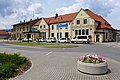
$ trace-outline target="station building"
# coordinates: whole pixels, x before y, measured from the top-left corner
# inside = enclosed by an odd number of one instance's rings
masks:
[[[29,33],[29,38],[30,37],[34,40],[38,38],[43,39],[47,39],[49,37],[54,37],[58,39],[60,32],[60,38],[68,38],[72,39],[73,38],[77,35],[91,35],[92,39],[92,42],[102,42],[115,41],[116,35],[115,29],[112,27],[110,23],[109,23],[102,17],[101,16],[94,13],[88,9],[85,9],[81,8],[79,12],[69,13],[71,14],[59,15],[59,16],[57,15],[53,17],[46,18],[42,18],[34,20],[28,22],[20,23],[13,25],[13,31],[14,37],[19,38],[21,38],[28,37],[28,36],[25,36],[27,34],[28,35]],[[27,32],[23,30],[21,31],[20,32],[20,28],[24,28],[25,26],[27,30],[28,30]],[[65,27],[57,27],[60,25],[65,25]],[[24,36],[20,36],[20,34],[23,35],[24,35]],[[29,29],[27,29],[28,26]]]

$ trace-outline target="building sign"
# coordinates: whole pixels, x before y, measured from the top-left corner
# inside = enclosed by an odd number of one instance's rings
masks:
[[[68,26],[68,24],[59,24],[58,23],[57,28],[67,28]]]
[[[38,29],[34,27],[33,26],[32,31],[38,31]]]

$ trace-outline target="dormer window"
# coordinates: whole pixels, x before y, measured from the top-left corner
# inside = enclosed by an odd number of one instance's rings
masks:
[[[80,20],[77,20],[77,24],[80,24]]]
[[[44,27],[45,29],[45,24]]]
[[[42,26],[39,27],[42,28]]]
[[[87,19],[84,19],[84,24],[87,24],[88,23]]]

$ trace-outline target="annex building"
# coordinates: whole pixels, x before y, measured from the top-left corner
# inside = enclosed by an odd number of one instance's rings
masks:
[[[3,30],[0,30],[0,39],[7,39],[11,36],[10,35],[7,31]]]
[[[110,23],[109,23],[102,17],[101,16],[94,13],[88,9],[85,9],[81,8],[79,12],[72,13],[63,15],[60,15],[56,17],[43,18],[39,18],[35,20],[31,20],[27,22],[23,22],[16,24],[13,25],[13,30],[12,37],[14,37],[18,39],[27,38],[32,38],[34,40],[38,38],[41,39],[47,39],[49,37],[54,37],[58,39],[58,37],[60,32],[60,38],[68,38],[72,39],[73,38],[77,35],[91,35],[92,39],[92,42],[102,42],[115,41],[116,37],[116,33],[114,28],[112,27]],[[65,27],[57,27],[60,25],[65,25]]]

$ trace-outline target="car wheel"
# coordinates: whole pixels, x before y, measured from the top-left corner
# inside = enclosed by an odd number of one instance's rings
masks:
[[[70,42],[74,44],[74,41],[72,41]]]
[[[83,45],[84,44],[87,42],[83,41]]]

